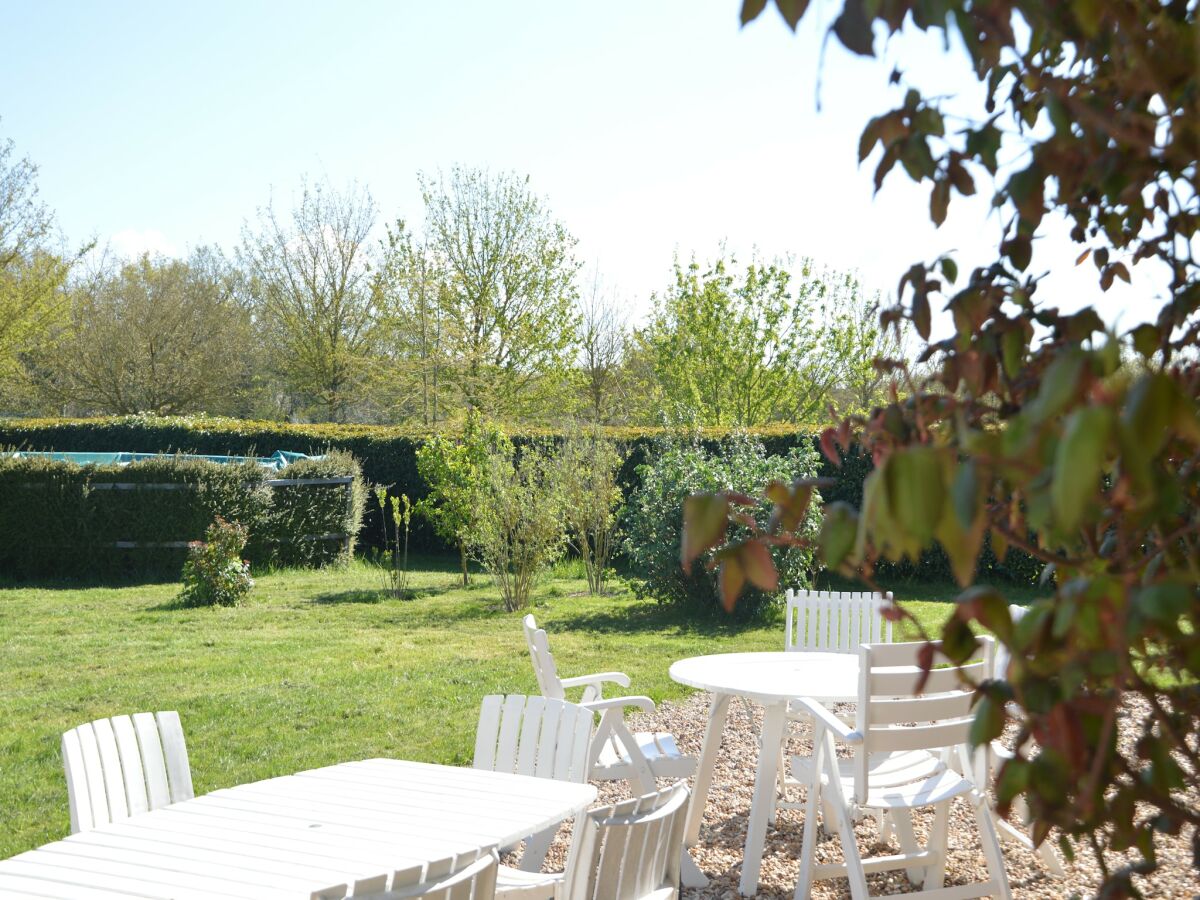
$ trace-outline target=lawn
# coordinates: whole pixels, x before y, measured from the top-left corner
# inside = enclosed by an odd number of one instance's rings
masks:
[[[462,589],[451,564],[425,563],[413,578],[422,596],[407,602],[383,597],[380,572],[361,562],[326,571],[289,571],[262,575],[244,607],[185,610],[174,605],[178,584],[80,588],[75,584],[0,588],[0,821],[0,859],[68,833],[68,814],[59,750],[61,732],[90,719],[143,710],[178,709],[185,727],[197,793],[359,757],[388,756],[455,764],[469,764],[479,699],[490,692],[536,692],[518,615],[504,612],[487,577]],[[551,633],[552,645],[564,675],[621,668],[633,678],[633,691],[663,701],[689,692],[666,677],[672,660],[703,653],[782,648],[782,618],[748,627],[695,619],[637,599],[623,587],[602,598],[586,597],[580,571],[566,564],[540,583],[533,610]],[[921,620],[933,626],[948,613],[952,588],[917,586],[897,593]]]

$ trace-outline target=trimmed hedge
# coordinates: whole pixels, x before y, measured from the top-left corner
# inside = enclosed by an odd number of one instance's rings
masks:
[[[0,419],[0,446],[19,449],[104,452],[134,451],[251,456],[281,448],[314,456],[342,450],[359,461],[365,481],[388,486],[393,494],[407,494],[414,503],[427,495],[428,488],[416,469],[415,452],[427,432],[404,427],[324,424],[304,425],[205,417],[130,416],[86,419]],[[820,476],[834,479],[835,486],[821,490],[826,502],[842,500],[860,507],[863,481],[873,466],[867,455],[853,452],[837,468],[822,457]],[[637,482],[637,467],[647,460],[655,439],[666,430],[661,428],[605,428],[608,435],[630,449],[619,476],[625,494]],[[1014,549],[1001,564],[986,547],[980,562],[981,578],[1033,583],[1041,573],[1041,563]],[[884,581],[911,578],[949,580],[952,574],[944,554],[937,550],[926,554],[920,562],[880,566],[879,577]],[[752,429],[771,455],[782,455],[801,443],[816,444],[818,430],[781,425]],[[450,550],[423,519],[414,518],[410,544],[415,551],[442,553]],[[379,545],[380,523],[377,501],[369,497],[359,543],[373,547]],[[559,433],[543,429],[525,429],[509,433],[518,446],[530,438],[556,438]],[[729,429],[707,429],[700,432],[704,448],[713,451]]]
[[[20,577],[57,576],[178,576],[187,553],[184,543],[201,539],[216,515],[244,524],[251,532],[246,556],[256,564],[321,565],[344,557],[360,527],[364,494],[359,466],[348,454],[338,453],[319,459],[297,461],[279,473],[254,463],[226,464],[168,457],[141,461],[125,466],[85,465],[34,457],[0,459],[0,572]],[[353,476],[351,485],[269,486],[268,480],[318,479]],[[311,539],[331,534],[349,534],[351,541]]]

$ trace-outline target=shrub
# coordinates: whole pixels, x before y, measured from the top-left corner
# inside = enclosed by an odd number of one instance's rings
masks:
[[[409,583],[408,554],[412,506],[407,494],[389,497],[386,487],[375,487],[375,494],[381,509],[385,514],[381,519],[383,532],[384,566],[387,578],[386,591],[398,599],[409,599]],[[393,526],[389,534],[388,528],[389,518]]]
[[[179,599],[184,606],[236,606],[255,585],[250,573],[250,562],[241,557],[250,533],[244,525],[217,517],[206,531],[205,540],[191,543],[182,574],[183,587]]]
[[[789,482],[815,476],[819,462],[812,448],[794,447],[784,455],[769,455],[760,439],[744,434],[732,436],[712,451],[695,439],[689,442],[660,439],[648,463],[639,468],[640,483],[629,496],[624,517],[624,550],[629,562],[635,594],[712,614],[720,604],[716,574],[705,566],[696,566],[686,575],[680,565],[681,509],[685,498],[696,492],[729,490],[758,495],[771,481]],[[800,588],[810,586],[813,562],[811,550],[797,547],[774,547],[771,551],[783,586]],[[740,618],[757,617],[778,598],[759,589],[748,589],[735,608]],[[815,535],[819,517],[814,503],[800,529],[805,534]],[[764,526],[771,513],[771,503],[763,502],[749,512]]]
[[[598,430],[587,434],[574,433],[564,441],[558,453],[558,468],[567,537],[570,544],[582,561],[590,594],[602,594],[609,563],[616,543],[616,510],[622,498],[618,477],[626,453]]]
[[[298,460],[278,474],[253,463],[219,464],[203,460],[168,457],[142,460],[125,466],[89,465],[34,457],[0,458],[0,572],[21,577],[179,576],[189,543],[200,539],[216,517],[239,522],[249,533],[246,556],[256,564],[315,565],[340,560],[352,548],[364,512],[358,464],[346,453],[333,453],[322,459]],[[351,477],[350,483],[269,486],[273,480],[315,480]]]
[[[526,445],[519,456],[508,445],[487,452],[474,495],[477,513],[467,538],[471,552],[494,578],[501,592],[506,610],[511,612],[527,606],[531,590],[539,575],[563,553],[565,538],[562,519],[562,492],[557,481],[556,466],[546,447],[538,444]]]

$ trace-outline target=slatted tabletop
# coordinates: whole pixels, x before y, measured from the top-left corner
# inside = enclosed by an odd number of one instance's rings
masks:
[[[472,769],[386,759],[341,764],[217,791],[58,841],[0,862],[0,897],[75,898],[176,898],[307,898],[313,890],[449,855],[475,845],[508,844],[579,813],[597,797],[595,787]]]

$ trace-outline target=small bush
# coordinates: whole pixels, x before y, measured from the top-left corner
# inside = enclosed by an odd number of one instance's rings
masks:
[[[557,456],[559,484],[563,493],[562,504],[568,541],[582,562],[590,595],[603,593],[609,565],[617,540],[617,509],[623,496],[618,480],[626,452],[597,430],[586,434],[573,433],[562,443]]]
[[[693,567],[691,575],[686,575],[679,563],[683,500],[694,492],[732,490],[758,496],[769,482],[816,476],[819,462],[814,449],[794,446],[786,455],[769,455],[760,439],[743,434],[732,436],[712,451],[695,439],[689,442],[662,438],[650,453],[650,462],[639,468],[639,483],[630,494],[624,516],[624,550],[629,563],[635,594],[665,603],[676,604],[711,614],[720,609],[716,575],[700,564]],[[772,551],[779,573],[781,587],[810,587],[813,564],[811,549],[775,547]],[[739,618],[755,618],[779,598],[755,589],[746,590],[735,609]],[[819,521],[819,498],[815,498],[800,532],[815,538]],[[766,525],[772,504],[763,502],[752,512],[761,527]],[[736,540],[736,528],[730,534]]]
[[[555,463],[545,447],[530,443],[518,456],[509,448],[497,448],[487,453],[475,493],[477,514],[467,538],[472,553],[493,577],[501,592],[506,610],[515,611],[527,606],[532,588],[541,574],[563,554],[565,542],[562,514],[562,493],[558,483]]]
[[[179,599],[183,606],[236,606],[248,594],[254,584],[250,571],[250,562],[241,557],[249,536],[247,527],[217,517],[205,532],[205,541],[191,543],[182,574],[183,587]]]

